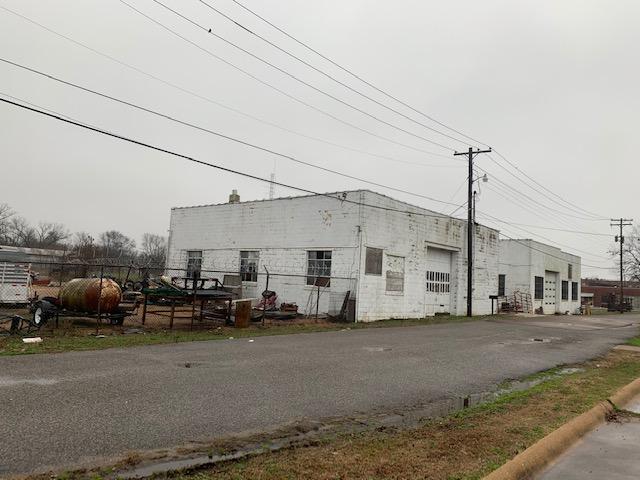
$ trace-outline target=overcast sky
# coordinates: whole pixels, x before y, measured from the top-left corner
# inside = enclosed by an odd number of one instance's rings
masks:
[[[636,217],[639,137],[637,133],[640,75],[638,60],[640,2],[630,1],[385,1],[327,0],[319,2],[242,0],[247,6],[342,65],[436,119],[492,147],[548,189],[580,207],[603,217]],[[383,140],[336,121],[261,84],[149,21],[117,0],[56,1],[0,0],[0,4],[76,41],[209,100],[185,93],[69,42],[6,11],[0,10],[1,57],[131,102],[347,174],[457,204],[466,201],[466,165],[450,149],[467,149],[465,143],[446,138],[358,96],[264,43],[195,0],[160,0],[193,20],[319,88],[414,135],[396,130],[302,85],[162,8],[151,0],[126,0],[133,6],[206,49],[280,89],[343,120],[397,143]],[[29,220],[62,222],[73,231],[120,230],[138,240],[144,232],[167,234],[170,207],[224,202],[234,187],[245,201],[269,196],[266,184],[197,165],[92,133],[3,104],[0,108],[3,189],[0,198]],[[456,208],[302,166],[94,96],[0,62],[0,97],[13,96],[87,123],[207,161],[267,178],[274,170],[278,181],[321,192],[368,188],[448,214]],[[497,156],[491,156],[516,177],[482,154],[476,164],[489,172],[489,182],[481,185],[478,210],[512,223],[611,234],[610,221],[576,218],[589,216],[528,188],[531,182]],[[461,138],[367,87],[249,14],[231,0],[205,0],[235,20],[346,83],[426,125]],[[613,238],[522,227],[533,233],[478,217],[512,237],[545,239],[583,257],[584,264],[610,268],[607,252]],[[583,275],[615,276],[613,270],[583,267]],[[256,121],[220,105],[260,118],[281,128]],[[296,195],[292,190],[276,187],[276,196]],[[448,150],[428,143],[418,136],[443,144]]]

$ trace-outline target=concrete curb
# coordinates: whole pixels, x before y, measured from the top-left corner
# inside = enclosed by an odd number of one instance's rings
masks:
[[[640,377],[619,390],[607,401],[601,402],[588,411],[573,419],[537,442],[527,449],[484,478],[484,480],[522,480],[531,478],[542,470],[583,436],[605,421],[607,416],[614,413],[616,407],[620,408],[640,393]]]

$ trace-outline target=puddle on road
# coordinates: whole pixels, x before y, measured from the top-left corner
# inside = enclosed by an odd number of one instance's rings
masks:
[[[221,454],[203,453],[204,447],[188,456],[184,455],[177,457],[160,459],[143,463],[131,469],[116,472],[112,478],[127,479],[140,479],[171,472],[186,471],[202,468],[222,462],[237,460],[248,457],[303,445],[339,434],[354,433],[391,428],[404,429],[417,427],[431,419],[444,417],[455,412],[493,401],[506,394],[526,390],[558,376],[573,374],[584,370],[580,368],[564,368],[552,374],[540,376],[534,379],[509,381],[506,385],[490,391],[449,398],[395,411],[384,411],[325,420],[292,427],[289,431],[296,432],[289,435],[266,434],[258,440],[253,439],[243,442],[240,438],[232,452]]]

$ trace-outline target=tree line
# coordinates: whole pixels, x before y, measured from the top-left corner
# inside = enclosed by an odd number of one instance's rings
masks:
[[[0,204],[0,245],[34,248],[64,250],[69,258],[86,261],[124,264],[135,263],[140,265],[165,266],[167,242],[166,237],[151,233],[144,233],[139,248],[135,240],[116,230],[111,230],[103,232],[96,238],[85,232],[77,232],[73,233],[62,224],[49,222],[40,222],[34,225],[23,217],[18,215],[8,204]]]

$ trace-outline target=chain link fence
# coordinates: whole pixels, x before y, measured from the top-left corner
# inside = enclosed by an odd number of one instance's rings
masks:
[[[240,300],[249,311],[249,321],[271,324],[286,322],[353,321],[355,314],[355,279],[343,277],[312,277],[303,273],[240,272],[222,268],[214,271],[173,266],[143,265],[127,265],[104,261],[98,262],[65,261],[20,263],[0,262],[0,333],[15,330],[16,317],[23,318],[21,325],[29,331],[46,329],[67,328],[71,325],[87,328],[114,328],[156,330],[191,329],[206,329],[235,324],[237,304]]]

